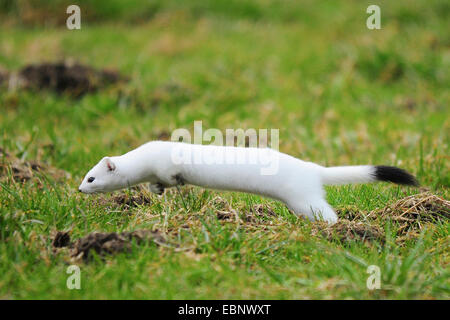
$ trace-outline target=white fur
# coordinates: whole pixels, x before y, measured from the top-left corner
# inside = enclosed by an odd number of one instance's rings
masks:
[[[297,215],[303,215],[312,220],[321,219],[334,224],[337,220],[337,216],[325,199],[324,184],[360,183],[375,181],[373,174],[374,166],[323,167],[314,163],[306,162],[283,153],[270,149],[227,147],[208,145],[197,145],[175,142],[154,141],[145,144],[121,156],[104,158],[88,172],[79,188],[81,192],[92,193],[113,191],[146,182],[150,182],[150,190],[155,191],[159,190],[161,186],[165,188],[175,186],[182,181],[188,184],[214,189],[247,192],[269,197],[283,202]],[[244,157],[245,161],[241,163],[208,163],[196,161],[195,156],[206,155],[222,155],[228,159]],[[264,175],[260,171],[269,165],[266,163],[248,161],[253,156],[276,159],[279,169],[273,174]],[[180,163],[174,160],[174,154],[180,153],[189,154],[188,160]],[[92,183],[87,182],[90,177],[96,178]]]

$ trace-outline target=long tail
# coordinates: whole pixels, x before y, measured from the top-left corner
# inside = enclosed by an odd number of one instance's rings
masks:
[[[322,180],[325,185],[336,185],[354,183],[367,183],[379,181],[385,181],[398,184],[418,186],[419,185],[415,177],[403,169],[391,166],[373,166],[367,165],[365,166],[350,166],[328,167],[324,167],[322,171]]]

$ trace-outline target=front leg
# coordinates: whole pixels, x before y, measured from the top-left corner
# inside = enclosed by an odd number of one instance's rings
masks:
[[[150,191],[158,195],[162,195],[164,192],[165,188],[163,184],[158,182],[156,183],[150,183],[149,186]]]
[[[177,172],[171,172],[166,174],[158,176],[158,182],[162,184],[163,186],[167,188],[169,187],[173,187],[186,184],[186,182],[181,173]]]

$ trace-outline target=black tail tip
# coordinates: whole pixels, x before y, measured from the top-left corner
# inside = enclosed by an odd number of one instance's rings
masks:
[[[390,166],[375,166],[375,170],[374,175],[377,181],[385,181],[405,185],[419,186],[419,184],[415,177],[406,171],[402,169],[396,167]]]

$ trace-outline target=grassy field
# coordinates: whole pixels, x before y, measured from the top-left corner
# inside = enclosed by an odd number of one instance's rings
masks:
[[[399,242],[400,226],[395,220],[364,217],[405,197],[427,191],[449,199],[450,34],[448,1],[380,1],[382,30],[367,30],[366,25],[368,1],[278,1],[272,0],[160,1],[87,1],[82,9],[81,30],[66,30],[65,25],[67,1],[43,2],[0,0],[0,69],[15,71],[30,63],[52,62],[70,59],[99,68],[113,68],[131,80],[78,98],[45,90],[9,90],[5,84],[0,89],[0,148],[25,166],[33,161],[52,170],[33,171],[28,181],[22,183],[3,152],[0,182],[0,298],[5,299],[368,299],[450,299],[449,264],[449,221],[443,220],[422,224],[417,237],[407,235]],[[280,151],[323,165],[380,164],[401,166],[417,176],[423,189],[384,184],[327,187],[327,199],[343,218],[357,215],[360,223],[374,225],[383,232],[384,237],[366,241],[323,237],[316,224],[297,218],[280,203],[253,195],[212,191],[189,186],[167,191],[163,198],[137,189],[114,194],[87,196],[76,191],[85,173],[104,156],[122,154],[148,141],[165,137],[177,128],[193,129],[194,120],[203,120],[203,128],[256,128],[280,129]],[[131,231],[140,229],[158,230],[167,240],[166,245],[133,243],[131,252],[74,262],[65,249],[52,249],[52,237],[56,231],[69,231],[73,240],[94,231],[111,232]],[[68,265],[76,262],[81,268],[81,290],[69,290],[66,286]],[[368,265],[377,265],[381,272],[381,289],[369,290],[366,285]],[[145,204],[119,204],[118,194],[129,198],[145,196]]]

